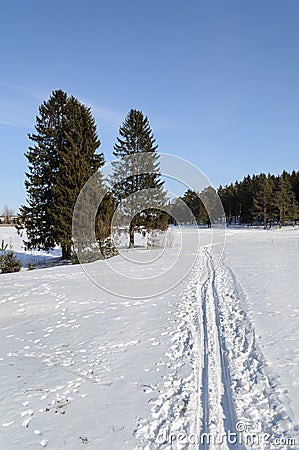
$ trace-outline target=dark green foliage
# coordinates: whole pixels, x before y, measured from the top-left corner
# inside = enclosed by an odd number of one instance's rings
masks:
[[[296,224],[299,218],[299,172],[293,171],[291,175],[285,171],[280,176],[268,175],[263,174],[244,177],[243,181],[224,187],[220,186],[218,193],[222,201],[226,214],[228,223],[244,223],[251,225],[254,223],[262,223],[265,229],[274,222],[282,226],[288,223]]]
[[[292,190],[291,180],[290,176],[287,172],[283,172],[281,176],[278,181],[278,187],[275,194],[275,205],[277,206],[279,213],[279,226],[281,227],[285,225],[287,220],[294,220],[294,217],[292,217],[292,213],[296,213],[296,209],[294,209],[296,197],[294,192]]]
[[[40,106],[35,127],[37,133],[28,135],[30,139],[34,144],[26,154],[29,165],[29,169],[26,175],[27,205],[21,207],[20,218],[21,225],[17,226],[19,232],[25,228],[28,240],[25,242],[27,249],[35,248],[47,250],[52,249],[56,244],[61,246],[63,259],[69,259],[71,255],[72,237],[72,221],[73,209],[77,198],[83,186],[90,177],[104,162],[103,154],[95,154],[100,145],[94,120],[89,109],[73,97],[69,97],[63,91],[59,90],[53,92],[49,100]]]
[[[199,193],[188,189],[183,196],[176,199],[172,204],[171,209],[171,213],[175,224],[176,222],[183,223],[194,223],[204,225],[211,227],[212,223],[219,222],[223,217],[223,209],[217,193],[213,187],[209,186]]]
[[[255,194],[253,202],[254,210],[254,218],[263,223],[265,230],[269,223],[270,227],[273,220],[274,200],[273,198],[275,185],[273,180],[270,175],[261,174],[257,179],[257,191]]]
[[[15,255],[11,248],[7,251],[8,245],[7,243],[6,245],[2,239],[2,244],[0,250],[0,273],[11,273],[20,271],[20,270],[22,266],[21,261],[18,260]]]
[[[114,155],[117,159],[113,164],[113,175],[111,180],[113,196],[120,212],[119,219],[121,221],[127,220],[129,226],[130,242],[130,246],[134,247],[134,231],[141,227],[145,227],[149,230],[154,228],[159,229],[167,229],[168,219],[160,210],[166,205],[166,195],[163,189],[163,182],[160,177],[159,170],[159,157],[157,153],[157,146],[147,117],[144,117],[142,112],[132,109],[128,114],[119,130],[119,136],[114,147]]]
[[[115,246],[111,237],[112,233],[112,228],[113,218],[116,208],[116,202],[112,193],[107,191],[102,200],[97,212],[96,221],[96,235],[99,242],[100,247],[102,255],[105,259],[116,255],[118,252]]]
[[[175,222],[182,223],[188,223],[209,224],[209,217],[206,209],[202,201],[199,193],[188,189],[182,197],[177,199],[172,203],[171,210],[172,217],[173,217]]]
[[[218,190],[218,194],[225,210],[228,225],[233,223],[238,224],[245,223],[249,225],[256,224],[263,224],[264,228],[271,227],[271,223],[278,223],[281,227],[288,223],[295,224],[299,221],[299,172],[293,171],[291,175],[285,171],[280,176],[268,175],[263,174],[250,176],[246,176],[241,182],[237,182],[224,187],[220,186]],[[174,217],[173,223],[178,216],[180,222],[189,223],[195,222],[205,224],[209,224],[209,220],[216,220],[219,213],[219,207],[214,203],[217,198],[211,187],[199,194],[190,190],[186,191],[183,197],[175,200],[172,204],[172,213]]]

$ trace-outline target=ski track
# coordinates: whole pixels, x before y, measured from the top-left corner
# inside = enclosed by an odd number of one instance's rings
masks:
[[[288,408],[288,400],[285,390],[275,381],[271,380],[267,374],[267,363],[257,344],[253,328],[246,313],[246,300],[232,272],[222,262],[215,270],[212,258],[207,247],[202,250],[187,286],[181,296],[181,301],[172,324],[176,324],[176,329],[172,333],[172,346],[166,355],[168,359],[167,366],[173,368],[173,372],[162,380],[158,398],[149,400],[152,417],[138,419],[135,433],[138,443],[135,450],[168,449],[185,449],[238,450],[295,449],[294,444],[290,441],[298,435],[298,427],[293,424],[291,419],[292,415]],[[230,433],[235,433],[232,441],[225,439]],[[274,443],[275,438],[284,440],[283,444]],[[187,375],[182,377],[184,366]]]
[[[223,264],[216,269],[215,276],[215,296],[219,318],[219,334],[223,344],[224,354],[227,360],[227,366],[229,375],[231,396],[229,395],[234,405],[235,415],[237,422],[242,424],[249,436],[248,444],[241,448],[251,448],[256,450],[271,449],[295,449],[294,445],[290,445],[274,443],[274,439],[291,439],[298,435],[298,426],[292,423],[291,418],[292,414],[288,407],[289,400],[284,389],[279,384],[277,376],[275,381],[269,378],[267,368],[267,362],[257,344],[254,331],[246,312],[246,299],[232,271]],[[252,441],[250,436],[254,433],[261,437],[260,441]],[[265,433],[271,436],[265,443],[262,438]],[[246,431],[242,436],[244,441],[246,437]]]
[[[203,248],[177,306],[169,310],[169,325],[161,335],[171,338],[170,348],[151,370],[159,372],[159,366],[165,366],[169,369],[158,385],[144,385],[145,391],[154,395],[149,399],[150,417],[137,419],[134,433],[136,440],[136,450],[169,449],[182,449],[240,450],[293,449],[297,447],[260,442],[236,445],[224,442],[201,442],[204,435],[212,435],[215,439],[236,431],[237,424],[243,424],[248,433],[266,433],[274,437],[292,438],[298,434],[298,427],[293,424],[288,406],[287,394],[277,380],[268,376],[267,363],[257,344],[253,328],[246,313],[246,299],[233,273],[222,263],[214,270],[213,260],[207,248]],[[40,445],[45,447],[48,443],[46,430],[35,428],[35,416],[45,413],[67,414],[70,404],[78,398],[86,398],[86,384],[110,385],[109,362],[105,356],[122,353],[127,348],[140,344],[139,340],[104,342],[100,346],[96,336],[81,334],[86,322],[94,316],[119,307],[126,308],[142,304],[149,300],[113,302],[99,311],[98,306],[104,303],[95,300],[83,301],[69,300],[66,293],[57,294],[48,283],[42,283],[24,293],[22,285],[13,284],[20,289],[14,296],[4,295],[0,304],[15,303],[17,315],[22,315],[27,308],[34,312],[34,306],[26,302],[26,297],[50,295],[56,299],[48,327],[32,328],[29,321],[23,324],[25,333],[21,338],[14,334],[11,326],[5,337],[8,345],[7,357],[12,367],[15,357],[20,361],[29,358],[36,358],[49,368],[60,367],[65,374],[63,382],[40,388],[34,384],[23,392],[18,415],[8,417],[2,424],[2,432],[18,424],[35,435]],[[66,345],[53,338],[62,329],[73,331],[79,337],[75,349],[71,341]],[[71,304],[82,305],[82,310],[72,311]],[[159,345],[159,336],[155,336],[151,345]]]

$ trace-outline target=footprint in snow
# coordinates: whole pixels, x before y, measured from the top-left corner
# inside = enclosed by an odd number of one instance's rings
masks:
[[[27,410],[26,410],[22,412],[21,413],[21,417],[25,417],[27,415],[32,416],[34,413],[35,412],[31,409]]]
[[[3,423],[2,426],[4,427],[8,427],[15,423],[15,421],[9,421],[11,422]]]
[[[22,427],[23,426],[27,428],[32,420],[32,417],[30,417],[26,418],[22,423]]]

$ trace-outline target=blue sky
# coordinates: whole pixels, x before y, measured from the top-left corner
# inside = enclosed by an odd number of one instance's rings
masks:
[[[299,128],[299,2],[295,0],[189,0],[113,1],[93,0],[84,1],[68,0],[45,2],[29,0],[25,2],[1,2],[0,137],[1,176],[0,181],[0,210],[5,203],[16,209],[25,201],[24,176],[27,165],[24,154],[29,144],[27,133],[32,132],[39,104],[50,96],[52,90],[62,89],[92,107],[106,159],[111,160],[113,147],[120,123],[131,108],[140,109],[149,117],[160,151],[184,157],[198,167],[211,179],[213,185],[226,184],[250,173],[268,172],[277,173],[283,170],[298,170]]]

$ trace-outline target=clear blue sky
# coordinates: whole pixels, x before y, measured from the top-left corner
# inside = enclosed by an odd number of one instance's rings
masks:
[[[120,123],[131,108],[140,109],[149,117],[160,151],[184,157],[199,167],[216,186],[240,179],[248,173],[271,172],[298,169],[299,129],[299,0],[188,0],[114,1],[92,0],[84,1],[68,0],[36,1],[31,0],[11,2],[6,1],[1,3],[0,140],[0,210],[5,203],[16,209],[25,201],[24,175],[27,165],[24,154],[29,144],[27,133],[32,132],[39,104],[49,98],[52,90],[62,89],[92,107],[106,159],[111,161],[112,149]]]

